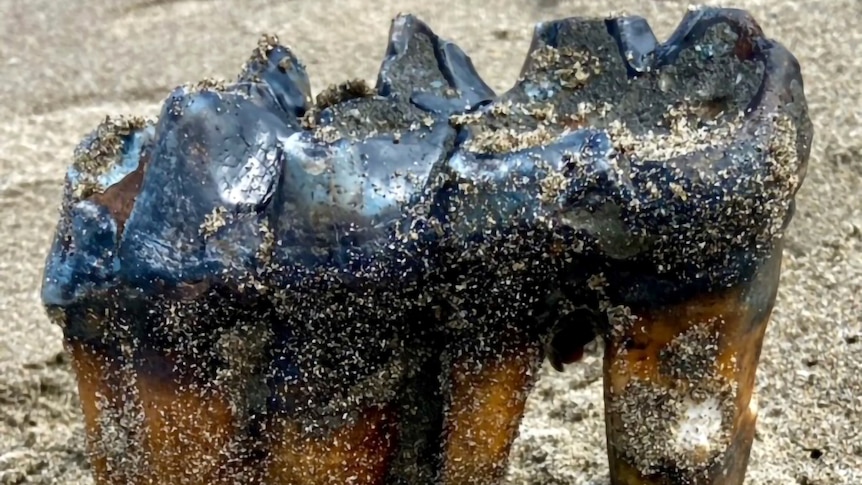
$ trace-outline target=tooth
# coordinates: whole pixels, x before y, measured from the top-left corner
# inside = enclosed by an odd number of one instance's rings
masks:
[[[413,15],[395,17],[375,88],[354,80],[326,89],[312,102],[306,70],[292,51],[267,35],[233,84],[206,81],[171,92],[157,121],[109,119],[81,142],[67,175],[61,215],[45,266],[42,300],[73,358],[96,482],[110,484],[175,483],[441,483],[445,485],[500,483],[542,358],[558,370],[579,358],[585,345],[598,336],[605,340],[604,387],[609,463],[613,485],[684,483],[741,485],[756,423],[755,372],[779,282],[784,232],[793,217],[794,197],[805,176],[813,134],[797,60],[740,9],[699,8],[690,12],[667,42],[659,43],[643,18],[565,19],[538,24],[520,77],[508,91],[497,96],[480,78],[468,56]]]
[[[764,38],[756,22],[740,10],[704,8],[688,14],[669,41],[656,47],[653,64],[658,71],[692,73],[672,84],[691,100],[713,103],[698,114],[714,134],[710,142],[673,147],[673,140],[624,143],[623,149],[646,160],[630,159],[629,177],[638,211],[627,211],[631,236],[642,233],[656,245],[637,256],[637,271],[626,260],[608,262],[599,291],[611,323],[602,333],[605,343],[605,406],[611,476],[613,484],[692,483],[742,485],[755,429],[756,406],[752,406],[755,378],[762,342],[776,297],[781,262],[783,233],[793,214],[793,199],[804,176],[812,136],[797,62],[780,44]],[[696,63],[723,61],[734,71],[728,79],[704,90],[696,85],[722,73],[710,73]],[[743,97],[733,81],[741,74],[747,94]],[[654,198],[644,189],[652,187],[659,191]],[[719,138],[730,127],[729,137]],[[683,124],[671,129],[688,130]],[[734,120],[735,111],[745,113]]]
[[[468,291],[451,292],[491,314],[467,323],[486,330],[485,338],[504,331],[506,319],[526,328],[543,329],[547,321],[516,316],[514,293],[491,304],[485,295],[494,292],[494,271],[510,257],[533,265],[529,250],[515,243],[508,249],[506,235],[516,224],[573,232],[571,264],[563,265],[570,301],[609,314],[610,325],[597,325],[605,343],[605,395],[611,478],[614,484],[703,483],[742,484],[755,423],[748,409],[760,347],[777,289],[783,231],[793,215],[793,198],[804,176],[811,136],[797,63],[782,46],[766,39],[752,19],[738,10],[702,9],[688,15],[667,44],[654,43],[648,26],[633,18],[598,20],[574,18],[539,24],[518,84],[469,115],[456,118],[466,135],[446,167],[458,190],[443,213],[455,247],[464,247],[455,273],[478,275],[459,280]],[[549,357],[557,369],[562,363],[561,349],[579,349],[590,334],[590,319],[578,322],[557,317]],[[554,291],[553,284],[538,279],[525,288],[516,275],[505,275],[507,285],[529,296]],[[486,259],[471,254],[470,236],[488,245]],[[488,400],[494,393],[473,382],[474,393]],[[495,324],[492,308],[507,309]],[[479,273],[467,263],[488,266]]]

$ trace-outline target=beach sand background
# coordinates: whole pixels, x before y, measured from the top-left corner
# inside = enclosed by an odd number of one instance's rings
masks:
[[[63,174],[77,140],[107,115],[136,114],[155,116],[161,101],[175,85],[205,77],[232,78],[263,32],[277,33],[306,62],[315,93],[330,84],[358,76],[373,81],[385,48],[390,18],[400,12],[414,12],[471,55],[479,71],[496,90],[504,90],[516,79],[536,21],[576,15],[603,15],[623,11],[647,17],[662,39],[668,35],[685,13],[687,1],[483,0],[431,1],[363,0],[195,1],[141,0],[0,0],[0,484],[90,484],[74,378],[61,345],[61,332],[46,319],[38,299],[42,267],[57,216]],[[862,3],[858,0],[750,0],[727,5],[750,9],[769,36],[779,39],[797,55],[804,69],[805,89],[816,131],[808,177],[798,199],[798,211],[788,237],[781,290],[767,338],[758,375],[760,420],[749,473],[748,484],[862,485],[862,181]],[[547,368],[529,404],[509,470],[509,484],[605,484],[607,479],[599,356],[594,349],[582,362],[559,374]]]

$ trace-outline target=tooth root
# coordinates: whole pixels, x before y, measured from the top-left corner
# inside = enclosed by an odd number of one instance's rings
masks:
[[[249,469],[243,460],[233,460],[232,464],[225,465],[223,452],[231,447],[237,425],[234,413],[225,396],[214,387],[177,374],[174,368],[187,368],[188,363],[174,362],[169,356],[144,355],[124,345],[87,343],[77,338],[66,343],[73,360],[88,440],[88,449],[97,483],[141,485],[148,483],[184,483],[190,485],[226,485],[234,482],[238,468]]]
[[[115,403],[119,401],[116,392],[119,388],[115,386],[109,381],[108,376],[115,367],[108,356],[98,355],[92,347],[79,341],[72,342],[66,341],[66,347],[71,357],[72,366],[75,372],[87,440],[88,458],[93,470],[94,477],[102,483],[108,483],[109,477],[115,474],[110,473],[108,457],[101,438],[103,431],[103,414],[108,412],[110,404],[104,403]]]
[[[516,437],[529,392],[537,377],[537,369],[542,357],[537,344],[511,347],[496,354],[482,357],[469,354],[454,359],[449,367],[448,394],[448,407],[445,420],[445,435],[443,455],[442,482],[448,485],[496,485],[502,480],[508,461],[509,451]]]
[[[275,425],[277,431],[270,434],[274,441],[268,445],[269,453],[266,468],[266,480],[259,483],[310,485],[339,484],[374,485],[386,485],[390,463],[394,457],[397,440],[397,428],[396,415],[386,408],[370,408],[358,413],[356,419],[336,429],[325,432],[306,430],[300,422],[285,418],[278,420]]]
[[[237,446],[234,433],[239,426],[236,414],[226,393],[207,383],[194,382],[171,370],[175,368],[189,368],[198,362],[181,362],[188,357],[177,359],[153,354],[135,357],[135,386],[134,395],[126,397],[127,402],[138,402],[143,420],[140,424],[143,437],[142,446],[148,466],[147,472],[160,479],[161,483],[168,483],[180,476],[186,476],[185,482],[197,485],[230,483],[231,469],[240,463],[224,464],[223,451]]]
[[[755,429],[756,413],[752,407],[756,371],[762,343],[778,286],[781,253],[779,249],[760,269],[754,279],[729,289],[695,296],[684,302],[664,307],[633,309],[636,319],[614,322],[606,337],[604,367],[605,409],[611,481],[614,485],[656,485],[668,483],[686,483],[716,485],[742,485]]]

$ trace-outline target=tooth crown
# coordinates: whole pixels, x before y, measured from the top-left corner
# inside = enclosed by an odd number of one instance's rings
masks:
[[[781,236],[805,169],[811,138],[799,69],[794,57],[776,42],[765,39],[756,23],[739,10],[703,9],[690,12],[667,43],[658,43],[644,19],[635,16],[596,21],[573,18],[539,24],[519,81],[499,97],[478,76],[466,54],[411,15],[396,17],[375,90],[343,87],[312,105],[306,71],[290,50],[265,37],[235,84],[206,83],[173,91],[156,123],[108,121],[79,147],[75,165],[71,166],[58,246],[49,259],[45,296],[48,302],[68,302],[111,283],[145,291],[155,279],[168,286],[225,275],[260,272],[264,266],[349,269],[406,266],[422,245],[464,244],[522,227],[537,228],[532,234],[565,234],[564,244],[590,256],[625,261],[670,281],[702,281],[709,286],[733,283]],[[138,191],[101,209],[91,206],[118,189],[124,176],[141,171]],[[104,241],[114,231],[115,248],[93,247],[91,225]],[[265,258],[259,258],[266,233],[276,240]]]

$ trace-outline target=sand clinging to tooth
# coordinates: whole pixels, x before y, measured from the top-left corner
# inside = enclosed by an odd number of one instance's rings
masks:
[[[78,139],[107,116],[154,115],[172,87],[206,77],[230,78],[262,32],[275,32],[307,63],[315,94],[327,85],[357,78],[374,81],[382,55],[391,18],[401,10],[417,14],[442,35],[456,42],[472,57],[481,75],[499,92],[517,78],[534,22],[572,15],[604,15],[623,10],[646,16],[661,38],[667,35],[686,11],[687,2],[520,0],[446,2],[392,1],[338,0],[330,3],[227,0],[223,2],[73,1],[65,2],[0,0],[0,75],[0,229],[0,417],[0,484],[92,484],[84,453],[83,426],[69,360],[62,351],[60,331],[49,323],[39,304],[38,291],[44,259],[56,220],[64,173]],[[786,242],[779,299],[767,334],[757,380],[758,434],[752,453],[748,484],[854,485],[862,482],[862,310],[858,294],[862,291],[862,113],[862,89],[857,82],[862,62],[852,50],[862,39],[855,22],[862,14],[859,0],[741,0],[734,5],[750,10],[769,36],[782,41],[800,60],[816,135],[808,174]],[[529,403],[508,475],[508,485],[607,484],[600,349],[593,348],[582,361],[557,374],[547,366]],[[702,450],[715,435],[714,402],[681,399],[679,411],[668,425],[669,447]]]

